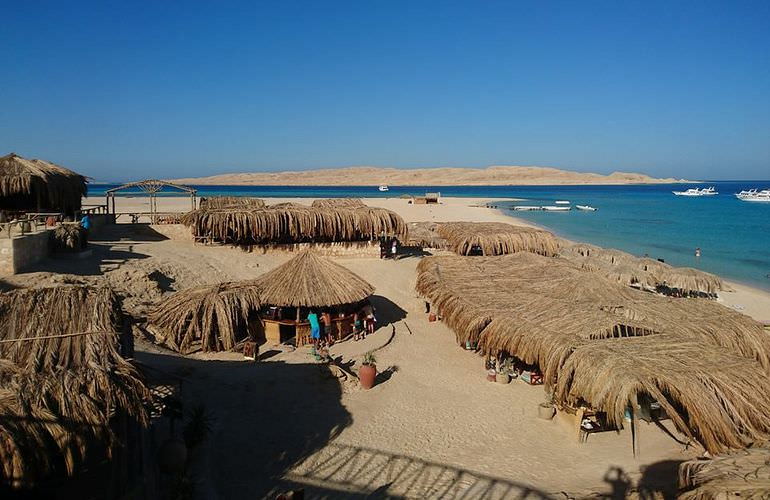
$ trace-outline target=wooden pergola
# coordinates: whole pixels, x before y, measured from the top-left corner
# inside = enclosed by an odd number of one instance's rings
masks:
[[[196,202],[197,190],[191,187],[155,179],[148,179],[129,183],[110,189],[106,191],[108,209],[109,213],[115,215],[116,211],[115,206],[115,193],[134,189],[138,189],[147,194],[150,200],[150,218],[154,223],[157,213],[157,194],[167,188],[182,192],[188,193],[190,197],[192,210],[196,209]]]

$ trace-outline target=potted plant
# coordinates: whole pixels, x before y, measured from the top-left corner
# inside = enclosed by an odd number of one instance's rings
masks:
[[[540,403],[538,407],[538,417],[545,420],[551,420],[555,416],[556,410],[553,395],[547,392],[545,401]]]
[[[368,390],[374,386],[377,373],[376,363],[376,359],[373,352],[369,351],[364,357],[361,368],[359,370],[359,377],[362,388]]]

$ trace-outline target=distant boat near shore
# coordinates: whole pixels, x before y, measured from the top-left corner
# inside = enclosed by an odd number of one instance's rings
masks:
[[[381,192],[385,192],[389,191],[389,186],[384,184],[383,184],[379,186],[378,189]]]
[[[718,193],[713,186],[706,188],[701,189],[695,188],[691,188],[684,191],[672,191],[673,194],[677,196],[686,196],[690,197],[707,196],[713,196],[718,194]]]
[[[752,189],[748,190],[743,190],[735,195],[739,200],[749,202],[770,202],[770,189],[766,189],[759,191],[756,189]]]
[[[597,208],[587,205],[576,205],[576,207],[578,210],[585,211],[597,211]]]
[[[570,205],[570,201],[566,200],[558,200],[554,202],[556,203],[554,204],[559,205]]]

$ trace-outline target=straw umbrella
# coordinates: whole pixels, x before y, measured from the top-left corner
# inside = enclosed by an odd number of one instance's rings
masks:
[[[82,197],[86,195],[87,189],[87,181],[85,177],[65,168],[52,163],[36,159],[30,160],[12,153],[0,158],[0,208],[16,210],[37,210],[50,209],[70,212],[80,209]]]
[[[305,250],[284,264],[256,279],[255,283],[259,288],[263,304],[284,307],[327,307],[358,303],[372,295],[374,287],[359,276],[346,268],[309,250]]]
[[[754,499],[758,500],[767,498],[770,491],[770,449],[766,447],[756,447],[706,459],[700,458],[683,462],[679,467],[679,488],[684,491],[678,496],[682,500],[719,500],[729,498]]]

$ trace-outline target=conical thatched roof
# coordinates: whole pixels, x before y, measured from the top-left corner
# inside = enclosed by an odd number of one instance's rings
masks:
[[[716,294],[725,288],[720,277],[697,269],[689,268],[679,268],[673,267],[665,272],[658,272],[658,276],[661,285],[687,292],[699,292],[709,294]]]
[[[132,416],[142,423],[148,422],[143,402],[149,395],[135,368],[120,356],[118,348],[122,320],[118,299],[109,289],[79,286],[61,287],[14,291],[0,294],[0,426],[0,479],[11,486],[24,486],[43,478],[59,463],[64,463],[66,473],[71,474],[93,453],[100,458],[116,444],[110,421],[117,411]]]
[[[718,456],[710,459],[696,459],[684,462],[679,467],[679,487],[682,492],[678,498],[682,500],[716,500],[733,499],[764,500],[770,497],[770,450],[766,446],[738,451],[730,454]]]
[[[259,310],[261,301],[258,287],[251,281],[222,283],[194,288],[177,292],[160,303],[148,315],[148,327],[156,336],[157,341],[178,352],[188,353],[200,350],[206,352],[213,351],[230,350],[240,341],[247,337],[247,322],[250,314]]]
[[[87,192],[87,181],[85,177],[63,167],[44,161],[35,159],[29,160],[12,153],[0,158],[0,209],[25,210],[50,209],[71,212],[80,208],[82,198]]]
[[[423,248],[445,249],[449,249],[449,242],[438,234],[438,228],[441,224],[434,222],[409,222],[409,238],[405,245]]]
[[[372,295],[374,287],[356,274],[344,267],[324,257],[319,256],[311,251],[304,251],[286,263],[260,277],[256,280],[263,303],[276,306],[301,307],[326,307],[357,303]]]
[[[563,402],[574,402],[580,396],[606,412],[616,423],[622,421],[625,405],[643,392],[671,399],[666,405],[681,431],[701,441],[712,452],[767,438],[770,428],[751,417],[770,410],[770,386],[766,374],[770,364],[770,339],[756,321],[711,301],[700,299],[675,299],[636,290],[580,268],[561,258],[548,258],[524,252],[506,256],[469,258],[456,256],[427,257],[418,264],[417,291],[429,298],[461,342],[477,342],[482,352],[504,351],[540,366],[548,384],[558,383],[557,397]],[[751,381],[757,379],[763,390],[754,390]]]

